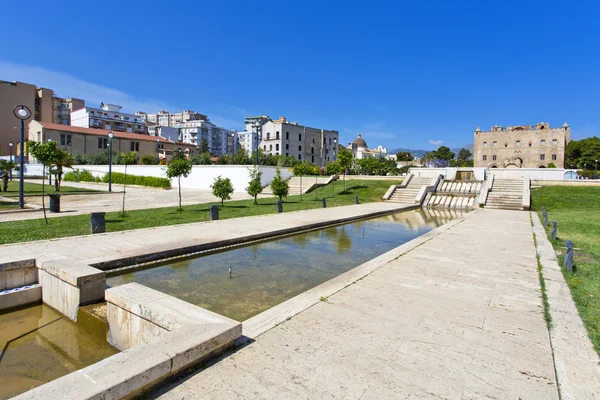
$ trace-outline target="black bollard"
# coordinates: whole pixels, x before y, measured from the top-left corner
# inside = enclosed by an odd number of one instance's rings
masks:
[[[283,211],[283,204],[282,200],[278,200],[277,203],[277,211],[278,213],[282,213]]]
[[[552,227],[551,236],[552,240],[556,240],[557,230],[557,222],[558,221],[554,220],[552,222]]]
[[[570,272],[574,271],[573,270],[573,260],[574,246],[572,241],[568,240],[564,242],[566,247],[567,247],[567,251],[565,255],[564,262],[565,269]]]
[[[548,220],[548,212],[544,210],[543,212],[542,210],[542,215],[544,219],[544,225],[547,226],[549,225]]]
[[[359,204],[359,201],[358,196],[355,196],[354,200],[354,204]]]
[[[542,209],[541,210],[543,214],[546,210],[545,211],[545,206],[542,206]]]
[[[101,233],[105,233],[106,232],[105,221],[105,212],[93,212],[95,213],[90,213],[90,222],[91,234]]]
[[[326,198],[322,198],[322,208],[326,208]]]
[[[218,205],[211,205],[210,208],[210,219],[211,221],[220,219],[219,218]]]

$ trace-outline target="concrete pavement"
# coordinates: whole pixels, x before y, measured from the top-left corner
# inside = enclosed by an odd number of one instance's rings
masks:
[[[498,210],[481,210],[359,280],[256,338],[254,342],[203,370],[166,387],[158,393],[164,399],[316,399],[329,398],[372,399],[376,398],[409,399],[559,399],[547,326],[544,318],[536,256],[529,213]]]

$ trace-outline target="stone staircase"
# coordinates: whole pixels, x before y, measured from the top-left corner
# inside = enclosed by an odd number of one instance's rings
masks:
[[[485,204],[485,208],[495,209],[516,210],[523,210],[523,179],[501,179],[495,178],[493,182],[492,188],[488,195],[487,200]]]
[[[405,204],[415,204],[415,199],[421,187],[427,185],[431,184],[432,178],[430,177],[426,178],[412,177],[408,184],[405,188],[396,188],[388,200],[389,202]]]

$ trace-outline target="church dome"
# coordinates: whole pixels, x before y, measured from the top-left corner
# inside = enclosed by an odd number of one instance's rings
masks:
[[[361,134],[358,134],[358,136],[352,143],[352,144],[356,144],[357,147],[362,147],[366,149],[367,148],[367,144],[366,144],[365,140],[362,139]]]

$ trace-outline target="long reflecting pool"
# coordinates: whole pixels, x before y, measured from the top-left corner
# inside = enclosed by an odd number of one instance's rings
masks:
[[[0,399],[7,399],[97,362],[118,352],[118,350],[111,346],[98,332],[87,329],[82,323],[75,323],[46,305],[37,305],[0,315]]]
[[[110,287],[132,282],[136,282],[236,320],[243,321],[255,315],[314,287],[462,215],[462,211],[441,211],[425,209],[419,209],[296,235],[210,255],[185,260],[108,278],[107,283]],[[231,279],[228,273],[231,266]]]

